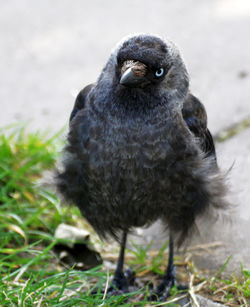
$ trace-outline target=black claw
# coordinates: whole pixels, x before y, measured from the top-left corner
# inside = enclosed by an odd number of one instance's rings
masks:
[[[123,272],[120,274],[115,276],[111,283],[110,289],[115,289],[120,290],[124,292],[127,292],[128,290],[128,281],[124,273]]]
[[[165,301],[170,295],[170,290],[175,286],[176,286],[178,290],[184,290],[188,289],[188,287],[184,285],[177,285],[176,279],[174,278],[175,279],[170,279],[168,280],[164,279],[159,285],[154,292],[154,293],[151,294],[148,299],[150,301]]]
[[[170,290],[172,287],[174,285],[172,280],[166,281],[164,280],[157,288],[149,298],[150,301],[163,301],[169,296],[170,292]]]
[[[125,278],[127,279],[128,285],[133,285],[135,280],[135,276],[136,276],[134,271],[132,269],[128,268],[124,273]]]
[[[149,298],[148,300],[155,301],[165,301],[170,294],[170,290],[175,286],[176,286],[178,290],[184,290],[188,288],[187,286],[177,284],[176,275],[176,271],[174,266],[172,265],[169,267],[168,268],[163,280],[158,286],[154,292]]]
[[[129,286],[132,285],[133,285],[135,278],[135,273],[131,269],[127,269],[123,274],[123,272],[118,275],[117,273],[111,283],[111,285],[108,290],[108,292],[109,296],[123,294],[129,292]]]

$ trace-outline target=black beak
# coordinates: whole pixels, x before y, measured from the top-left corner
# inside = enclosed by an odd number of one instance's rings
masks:
[[[139,76],[134,73],[132,68],[130,68],[126,70],[121,77],[120,82],[120,84],[127,86],[136,86],[141,84],[144,80],[145,79],[144,76]]]
[[[120,84],[131,87],[142,87],[149,83],[145,76],[146,74],[146,70],[145,65],[139,62],[135,62],[137,63],[134,63],[127,68],[122,75],[120,80]]]

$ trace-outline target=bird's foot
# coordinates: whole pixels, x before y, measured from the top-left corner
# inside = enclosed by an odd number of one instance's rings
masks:
[[[135,273],[131,269],[127,269],[123,274],[123,272],[119,273],[116,273],[111,283],[111,285],[108,289],[108,295],[110,296],[123,294],[129,292],[129,286],[132,285],[135,279]]]
[[[170,291],[172,287],[176,286],[178,290],[184,290],[188,288],[187,286],[183,285],[178,285],[176,279],[175,267],[172,267],[171,270],[168,270],[163,280],[158,286],[154,292],[152,293],[148,299],[150,301],[165,301],[170,294]]]

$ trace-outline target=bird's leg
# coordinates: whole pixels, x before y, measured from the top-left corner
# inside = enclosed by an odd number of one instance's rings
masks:
[[[174,244],[172,236],[170,232],[169,241],[169,254],[168,265],[162,281],[158,286],[155,292],[151,295],[150,300],[156,300],[163,301],[169,296],[170,290],[173,286],[177,285],[176,276],[176,270],[173,262],[174,248]],[[185,286],[177,286],[178,289],[182,290],[186,288]]]
[[[125,230],[123,233],[121,244],[120,252],[118,261],[114,277],[112,281],[112,284],[110,288],[109,287],[109,292],[114,292],[117,290],[124,292],[124,293],[128,291],[128,287],[130,282],[134,277],[134,273],[132,270],[128,270],[124,272],[123,273],[124,257],[125,249],[127,236],[127,232]]]
[[[120,252],[116,269],[114,277],[112,282],[113,286],[114,286],[120,290],[122,290],[125,288],[127,288],[127,285],[125,277],[123,272],[124,258],[126,242],[127,236],[127,234],[124,230],[121,243]]]

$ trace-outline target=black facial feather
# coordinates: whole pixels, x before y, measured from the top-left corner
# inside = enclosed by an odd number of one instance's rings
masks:
[[[166,44],[159,38],[152,36],[145,36],[140,36],[134,37],[129,40],[124,42],[119,51],[117,55],[117,59],[118,63],[120,63],[128,59],[136,60],[146,64],[151,68],[157,69],[163,66],[165,67],[167,65],[166,56],[168,52]]]

